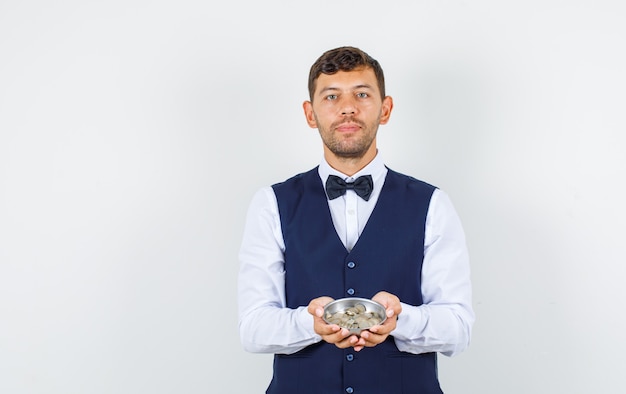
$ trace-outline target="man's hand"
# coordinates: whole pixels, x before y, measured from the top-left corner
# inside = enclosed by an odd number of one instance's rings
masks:
[[[336,324],[328,324],[323,319],[323,314],[324,306],[334,300],[330,297],[324,296],[312,300],[309,304],[307,309],[314,319],[314,331],[323,338],[322,339],[328,343],[334,344],[339,348],[346,348],[354,346],[358,343],[359,339],[356,335],[351,335],[348,329],[342,328]]]
[[[362,332],[358,341],[354,346],[355,351],[359,351],[365,347],[373,347],[385,341],[389,335],[396,327],[398,315],[401,313],[402,309],[399,298],[392,294],[384,291],[380,291],[371,299],[385,306],[387,318],[383,324],[374,326]]]

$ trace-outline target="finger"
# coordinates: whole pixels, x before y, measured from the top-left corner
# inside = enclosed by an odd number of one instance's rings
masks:
[[[369,342],[374,342],[376,341],[376,337],[379,336],[379,335],[369,331],[363,331],[361,334],[361,338],[362,342],[361,345],[364,345]]]
[[[335,324],[327,324],[323,323],[325,324],[320,324],[317,330],[320,335],[325,336],[333,335],[338,333],[342,334],[339,332],[341,331],[341,327]],[[342,337],[344,336],[346,335],[342,335]]]
[[[308,312],[313,315],[316,315],[319,308],[323,309],[325,305],[326,305],[333,300],[333,299],[327,296],[323,296],[312,300],[309,304],[307,308]]]
[[[363,344],[369,343],[376,344],[381,343],[385,339],[387,335],[385,334],[381,334],[369,331],[365,331],[361,334],[361,338],[364,340]]]
[[[386,335],[390,333],[396,327],[395,322],[391,321],[387,321],[382,324],[377,325],[372,327],[367,330],[370,332],[379,335]]]
[[[350,335],[349,330],[343,329],[338,326],[336,326],[338,329],[325,335],[322,335],[322,337],[325,341],[329,343],[336,344],[343,342],[345,342],[343,346],[347,347],[351,344],[346,340]]]
[[[378,345],[385,341],[388,336],[389,335],[382,335],[372,334],[368,336],[368,338],[364,341],[363,346],[366,347],[373,347]]]
[[[354,335],[350,335],[348,331],[348,337],[344,339],[340,340],[335,343],[336,346],[343,349],[355,346],[358,342],[359,338]]]

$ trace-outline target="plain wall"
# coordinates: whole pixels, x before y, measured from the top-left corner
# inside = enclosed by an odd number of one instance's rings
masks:
[[[271,377],[271,355],[245,354],[238,339],[236,307],[237,256],[247,204],[257,189],[318,165],[322,149],[317,131],[307,127],[302,110],[309,66],[324,50],[343,45],[359,46],[381,62],[395,106],[390,123],[379,130],[379,148],[391,168],[435,184],[449,193],[462,219],[470,247],[476,321],[471,349],[456,358],[440,357],[440,378],[445,392],[455,394],[619,393],[623,391],[626,251],[626,153],[626,8],[621,1],[381,1],[359,0],[206,2],[202,1],[0,1],[0,392],[10,394],[263,393]]]

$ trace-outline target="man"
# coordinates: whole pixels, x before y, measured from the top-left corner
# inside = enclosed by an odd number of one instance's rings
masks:
[[[393,107],[392,97],[386,96],[383,72],[378,62],[356,47],[342,47],[325,52],[311,67],[309,78],[310,101],[305,101],[303,107],[308,126],[318,129],[323,143],[324,160],[318,167],[260,191],[254,196],[249,209],[240,253],[239,298],[239,325],[242,344],[250,352],[274,353],[274,375],[266,393],[373,393],[442,393],[437,376],[436,352],[451,356],[463,351],[469,344],[474,316],[472,308],[469,265],[463,230],[447,194],[433,186],[386,168],[375,143],[378,126],[388,123]],[[323,307],[332,300],[344,297],[371,298],[386,306],[387,320],[357,336],[337,325],[325,323],[322,317]]]

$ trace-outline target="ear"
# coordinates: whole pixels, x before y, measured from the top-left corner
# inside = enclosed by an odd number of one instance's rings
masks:
[[[304,101],[303,104],[303,108],[306,120],[309,127],[313,128],[317,128],[317,125],[313,111],[312,104],[310,101]]]
[[[388,96],[387,96],[383,99],[382,104],[380,122],[381,125],[387,124],[389,120],[393,107],[393,101],[392,97]]]

